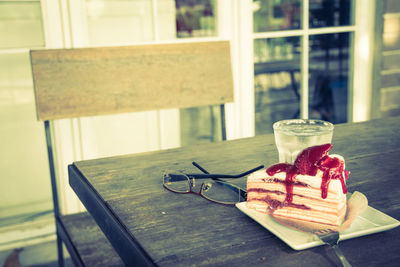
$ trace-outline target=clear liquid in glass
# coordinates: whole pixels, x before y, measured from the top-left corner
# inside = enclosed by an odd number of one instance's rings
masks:
[[[331,143],[333,132],[333,126],[331,123],[319,120],[305,120],[299,119],[297,120],[287,120],[276,122],[274,125],[274,132],[276,145],[279,153],[279,162],[284,162],[293,164],[298,154],[304,149],[311,146],[320,145],[328,143]]]

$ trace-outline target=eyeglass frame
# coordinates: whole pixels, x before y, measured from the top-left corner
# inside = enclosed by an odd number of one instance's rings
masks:
[[[193,190],[195,181],[196,178],[192,177],[192,179],[188,176],[183,173],[179,175],[183,175],[186,178],[189,185],[188,191],[182,192],[184,191],[177,191],[170,188],[163,181],[163,187],[170,191],[174,193],[181,194],[193,194],[202,197],[207,200],[218,204],[227,205],[235,205],[237,202],[235,203],[230,203],[214,200],[210,198],[203,194],[203,190],[205,189],[206,183],[204,182],[201,184],[199,192],[197,192]],[[214,180],[212,181],[225,186],[228,186],[231,190],[239,192],[238,195],[238,201],[239,203],[240,201],[242,189],[232,184],[228,183],[224,181]],[[164,178],[165,176],[167,174],[164,174]]]
[[[264,165],[261,165],[257,167],[238,175],[234,175],[231,177],[228,178],[239,178],[247,175],[260,169],[264,168]],[[239,191],[240,197],[244,199],[245,200],[247,200],[247,192],[245,189],[238,187],[240,186],[232,185],[235,187],[239,189]],[[193,161],[192,164],[204,173],[207,174],[211,174],[196,162],[194,161]],[[225,181],[219,178],[211,178],[213,179],[225,182],[226,184],[233,185]],[[230,189],[232,189],[231,187]]]
[[[221,179],[219,178],[228,178],[232,179],[244,177],[245,176],[264,167],[264,165],[261,165],[248,171],[235,175],[215,174],[211,174],[197,163],[193,161],[192,164],[202,171],[204,174],[188,174],[182,173],[187,179],[189,186],[189,191],[183,192],[174,190],[170,188],[165,184],[163,179],[163,187],[170,191],[174,193],[183,194],[194,194],[200,196],[209,201],[219,204],[232,206],[239,202],[240,202],[241,198],[247,201],[247,191],[235,185]],[[209,178],[216,182],[226,186],[231,190],[236,191],[239,196],[239,201],[235,203],[227,203],[211,199],[202,194],[204,187],[205,183],[201,183],[200,191],[198,192],[193,191],[194,183],[196,178],[199,179],[205,179]],[[165,177],[164,173],[163,178]]]

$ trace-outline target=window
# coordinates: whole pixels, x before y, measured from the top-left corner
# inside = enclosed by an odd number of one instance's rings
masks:
[[[265,0],[253,0],[254,56],[255,134],[272,133],[272,125],[275,121],[300,117],[321,119],[336,123],[348,122],[348,95],[352,90],[352,84],[349,78],[352,74],[352,53],[354,45],[354,10],[352,1],[338,1],[312,0],[308,1],[284,0],[269,1]]]

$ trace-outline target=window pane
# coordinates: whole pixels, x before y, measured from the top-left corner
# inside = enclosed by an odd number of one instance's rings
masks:
[[[211,36],[216,36],[216,16],[215,18],[216,11],[215,4],[215,0],[175,0],[176,8],[176,30],[178,38],[194,37]]]
[[[353,18],[353,5],[351,0],[310,0],[309,5],[309,22],[310,28],[342,26],[354,25]]]
[[[87,15],[88,33],[89,45],[117,45],[133,43],[137,42],[150,41],[154,39],[153,33],[152,10],[152,5],[151,0],[132,0],[128,1],[120,0],[86,0]]]
[[[383,50],[385,51],[389,51],[400,50],[400,15],[396,14],[392,15],[385,15],[384,17],[383,46]],[[400,7],[400,3],[399,1],[399,5]]]
[[[350,43],[351,33],[340,33],[336,34],[315,35],[310,37],[310,61],[309,65],[310,69],[309,96],[309,113],[311,118],[321,119],[335,123],[343,123],[347,121],[348,103],[349,77],[350,53],[351,47]]]
[[[180,109],[181,133],[181,144],[182,146],[194,144],[205,143],[217,141],[222,140],[221,131],[222,124],[221,126],[220,105],[210,106],[205,107]]]
[[[255,92],[255,129],[256,135],[266,133],[271,133],[273,122],[284,119],[298,118],[299,114],[299,97],[300,59],[300,37],[288,37],[286,38],[262,39],[258,39],[254,41],[254,52]]]
[[[253,6],[254,32],[260,32],[273,31],[295,29],[300,29],[301,25],[301,0],[273,0],[275,1],[267,0],[253,0]]]
[[[41,14],[40,1],[23,1],[19,2],[13,1],[0,1],[0,48],[14,48],[25,47],[44,46],[44,41],[43,28]]]

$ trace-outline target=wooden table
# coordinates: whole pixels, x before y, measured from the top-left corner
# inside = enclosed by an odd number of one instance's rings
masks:
[[[214,204],[200,197],[190,194],[185,195],[175,194],[163,188],[161,174],[164,169],[196,171],[190,162],[195,161],[211,172],[226,173],[237,173],[261,164],[270,165],[277,162],[277,151],[275,147],[273,135],[264,135],[250,138],[134,155],[129,155],[76,162],[69,166],[70,184],[127,266],[157,265],[162,266],[307,266],[334,266],[340,264],[330,247],[321,246],[301,251],[295,251],[260,225],[234,207]],[[346,168],[351,172],[348,184],[348,191],[360,191],[368,197],[370,206],[400,220],[400,179],[399,175],[400,145],[400,117],[394,117],[365,122],[336,125],[334,133],[332,153],[342,154],[346,160]],[[398,266],[400,259],[400,227],[388,231],[343,241],[340,245],[346,257],[353,266]],[[245,187],[245,178],[235,183]]]

